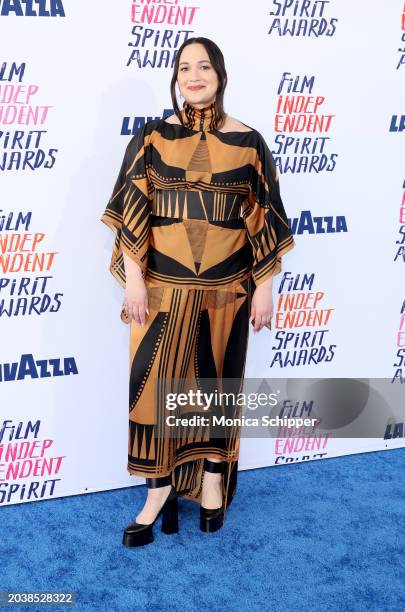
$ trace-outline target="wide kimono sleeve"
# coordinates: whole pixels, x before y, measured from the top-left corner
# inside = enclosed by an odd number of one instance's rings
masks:
[[[244,216],[244,221],[247,232],[248,238],[252,246],[253,254],[252,276],[256,286],[279,273],[282,268],[281,260],[282,256],[293,248],[295,244],[290,225],[281,199],[278,170],[273,157],[262,135],[258,131],[258,141],[255,158],[252,169],[248,197],[248,206]]]
[[[143,275],[145,275],[147,265],[149,242],[150,220],[150,202],[153,198],[153,185],[147,175],[148,138],[145,125],[130,141],[127,146],[119,174],[111,197],[100,220],[113,230],[115,235],[110,266],[110,271],[120,284],[125,287],[126,279],[123,253],[125,253],[140,266]]]

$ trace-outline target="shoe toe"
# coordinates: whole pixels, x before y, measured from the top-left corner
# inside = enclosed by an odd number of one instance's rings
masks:
[[[129,524],[125,529],[125,533],[130,534],[136,533],[147,529],[147,528],[151,526],[149,525],[138,523],[135,520]]]

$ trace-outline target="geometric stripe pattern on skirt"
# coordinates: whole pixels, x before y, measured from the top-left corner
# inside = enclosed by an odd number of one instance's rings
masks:
[[[131,320],[130,339],[129,423],[128,440],[128,472],[143,477],[157,477],[172,474],[172,482],[180,496],[200,503],[203,478],[203,457],[211,457],[227,462],[223,483],[223,499],[225,508],[230,505],[236,489],[241,427],[226,427],[224,436],[212,437],[209,426],[176,426],[175,433],[168,434],[166,418],[170,413],[166,408],[164,400],[168,388],[167,381],[171,379],[193,381],[195,390],[210,391],[205,385],[224,378],[228,386],[224,391],[238,393],[242,390],[247,351],[249,318],[253,282],[250,277],[233,287],[221,289],[193,289],[159,286],[146,282],[149,305],[149,315],[143,327]],[[217,405],[215,409],[228,417],[240,416],[242,408]],[[188,406],[183,409],[182,415],[204,414],[202,407]]]

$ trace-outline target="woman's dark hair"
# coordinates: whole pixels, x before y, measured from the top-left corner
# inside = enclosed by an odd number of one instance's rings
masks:
[[[172,79],[171,78],[170,89],[173,107],[175,113],[184,126],[180,109],[177,102],[175,86],[177,81],[179,67],[179,63],[182,51],[187,46],[194,43],[200,43],[205,47],[211,63],[217,74],[218,78],[218,88],[216,94],[216,98],[214,102],[218,128],[222,127],[225,121],[226,115],[224,110],[223,101],[224,94],[227,83],[227,74],[223,55],[219,47],[210,39],[203,37],[193,37],[185,41],[178,50],[175,61]]]

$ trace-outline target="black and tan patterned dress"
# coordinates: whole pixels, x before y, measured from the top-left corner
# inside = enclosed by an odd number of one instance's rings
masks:
[[[163,400],[170,380],[178,382],[170,390],[184,390],[183,382],[187,381],[188,389],[212,390],[212,380],[225,381],[226,390],[218,381],[218,389],[237,393],[242,389],[248,338],[251,297],[255,286],[281,271],[281,257],[295,245],[280,195],[277,167],[265,140],[257,130],[222,132],[217,129],[214,103],[199,109],[185,102],[182,111],[185,126],[158,119],[149,121],[129,142],[112,196],[101,218],[115,233],[110,271],[124,288],[126,282],[123,252],[139,264],[143,273],[149,300],[149,315],[143,327],[128,319],[123,309],[120,318],[130,325],[128,472],[143,477],[158,477],[172,473],[172,481],[181,497],[201,502],[203,457],[211,457],[227,462],[223,491],[225,507],[229,506],[236,490],[240,435],[239,427],[226,426],[220,436],[214,438],[209,427],[178,425],[174,436],[172,425],[166,425],[166,416],[208,415],[200,406],[188,405],[169,412]],[[217,404],[212,412],[230,417],[240,415],[240,408]]]

